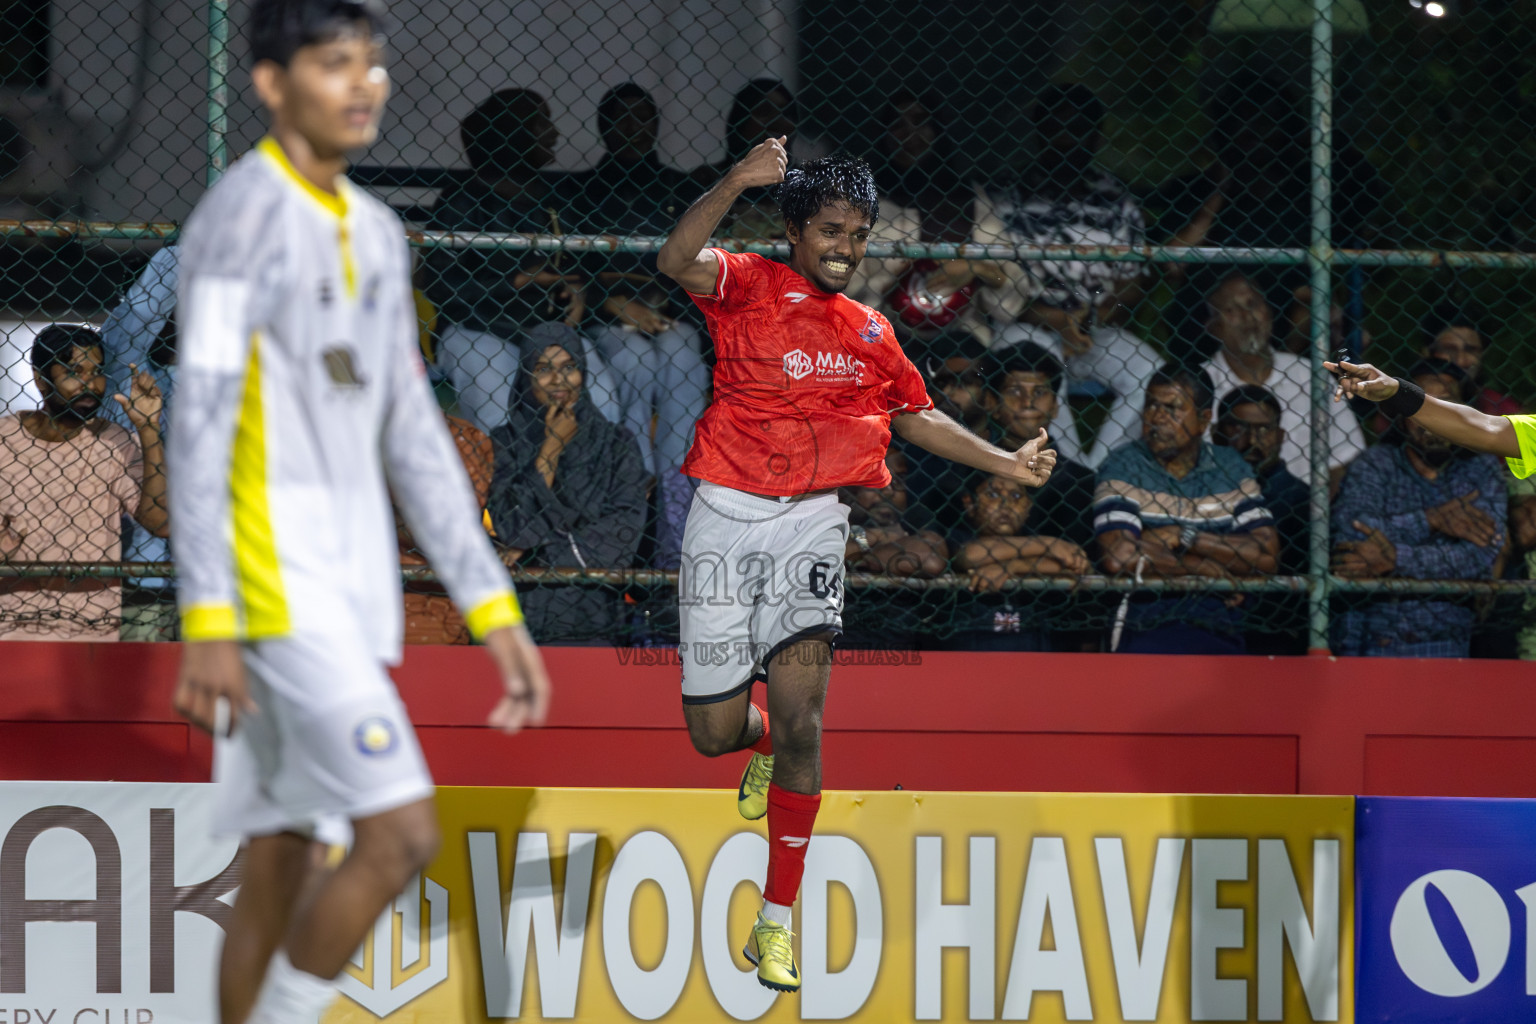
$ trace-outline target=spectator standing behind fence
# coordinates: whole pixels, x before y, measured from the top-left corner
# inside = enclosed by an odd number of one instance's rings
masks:
[[[1307,484],[1290,473],[1279,456],[1287,433],[1281,425],[1283,413],[1280,403],[1273,393],[1257,385],[1244,385],[1227,392],[1221,399],[1211,436],[1215,445],[1232,448],[1244,459],[1261,488],[1265,504],[1274,519],[1280,538],[1280,574],[1302,575],[1308,572],[1310,541],[1310,492]]]
[[[151,374],[136,372],[128,396],[114,395],[134,426],[135,434],[99,416],[106,391],[105,357],[99,333],[89,325],[56,325],[43,329],[32,344],[31,361],[43,408],[0,417],[0,562],[113,562],[121,556],[122,517],[129,514],[160,537],[169,532],[160,419],[162,398]],[[119,585],[94,575],[75,578],[0,578],[0,640],[116,640],[119,635],[121,600]]]
[[[1488,337],[1485,332],[1486,314],[1479,311],[1451,306],[1435,307],[1422,325],[1426,341],[1425,353],[1427,357],[1442,359],[1459,367],[1470,380],[1473,390],[1469,404],[1478,411],[1492,415],[1509,415],[1521,413],[1520,403],[1484,383],[1483,373]]]
[[[1222,346],[1204,367],[1219,395],[1245,385],[1257,385],[1270,391],[1280,403],[1283,438],[1280,455],[1290,473],[1303,481],[1311,479],[1311,360],[1273,348],[1273,313],[1265,295],[1243,271],[1229,271],[1207,297],[1206,332]],[[1328,456],[1331,488],[1335,491],[1347,465],[1365,449],[1363,433],[1355,416],[1346,403],[1326,403],[1322,414],[1328,416]]]
[[[991,359],[986,348],[976,337],[962,330],[947,330],[929,342],[912,344],[909,356],[922,374],[934,407],[964,425],[973,435],[992,441],[993,427],[991,416],[995,395],[991,388]],[[906,483],[915,501],[933,512],[935,528],[947,536],[960,525],[963,512],[956,498],[968,487],[972,471],[897,437],[892,444],[904,453],[911,468]],[[860,268],[871,261],[866,258]]]
[[[982,476],[972,490],[962,496],[967,525],[952,538],[955,568],[968,574],[968,593],[959,595],[955,611],[956,633],[952,644],[959,650],[1050,650],[1046,625],[1035,612],[1046,595],[1006,590],[1011,580],[1027,577],[1074,577],[1092,572],[1092,564],[1080,544],[1049,533],[1039,534],[1027,525],[1036,518],[1028,487],[1003,476]]]
[[[655,564],[661,568],[677,568],[692,488],[680,470],[692,440],[693,426],[706,407],[711,374],[703,358],[701,332],[692,324],[678,320],[673,285],[658,275],[654,255],[618,254],[586,258],[594,309],[588,332],[611,371],[624,425],[637,440],[647,469],[656,480],[655,503],[658,511]],[[580,233],[656,236],[668,234],[696,189],[686,174],[662,164],[656,152],[660,115],[650,94],[631,81],[607,91],[598,105],[599,132],[606,153],[592,169],[573,176],[573,224]]]
[[[495,449],[495,468],[489,496],[489,510],[494,531],[509,566],[588,569],[629,568],[634,562],[646,515],[645,470],[636,442],[627,429],[604,420],[587,395],[582,343],[575,329],[563,324],[539,324],[526,332],[522,347],[522,373],[506,423],[490,433]],[[619,603],[610,587],[551,585],[524,589],[521,600],[531,633],[540,642],[613,641],[618,624]]]
[[[769,78],[752,79],[735,94],[726,122],[724,158],[716,162],[702,165],[691,172],[697,189],[710,189],[737,163],[765,138],[785,137],[787,151],[798,152],[796,132],[800,118],[799,106],[789,88],[781,81]],[[786,235],[783,217],[769,187],[746,189],[732,206],[717,229],[717,235],[745,241],[784,239]]]
[[[1040,293],[1021,313],[1021,322],[999,332],[998,346],[1030,340],[1054,352],[1066,365],[1069,388],[1092,384],[1113,393],[1110,409],[1091,446],[1083,443],[1065,402],[1049,433],[1060,454],[1094,468],[1108,453],[1136,436],[1145,384],[1159,364],[1159,356],[1144,340],[1117,324],[1141,297],[1142,265],[1132,262],[1032,261],[1025,265]],[[1011,187],[995,195],[992,202],[1012,241],[1021,245],[1082,245],[1139,246],[1145,241],[1144,217],[1137,202],[1119,179],[1092,166],[1102,140],[1103,105],[1085,85],[1051,85],[1041,94],[1032,111],[1040,143],[1036,162]]]
[[[1094,508],[1094,523],[1103,571],[1115,576],[1249,578],[1273,574],[1278,566],[1279,541],[1273,518],[1247,464],[1235,451],[1204,441],[1215,396],[1207,374],[1169,364],[1156,372],[1147,388],[1141,438],[1113,452],[1099,468]],[[1197,595],[1182,597],[1129,597],[1122,608],[1119,652],[1239,654],[1245,651],[1241,594]]]
[[[168,244],[155,252],[117,306],[111,310],[100,330],[107,356],[106,371],[109,389],[125,394],[131,388],[135,365],[152,374],[163,398],[162,432],[168,432],[175,388],[177,323],[175,316],[178,247]],[[125,641],[175,640],[179,623],[171,578],[147,577],[125,584],[121,637]],[[169,542],[130,519],[131,527],[123,561],[170,562]],[[106,408],[106,415],[126,429],[134,426],[121,407],[114,403]]]
[[[469,644],[472,640],[471,631],[441,583],[407,580],[403,584],[403,642],[407,644]],[[446,416],[448,427],[473,490],[477,507],[483,510],[487,503],[493,470],[493,446],[488,436],[460,417]],[[399,507],[395,505],[394,510],[401,566],[424,566],[429,564]]]
[[[962,179],[945,158],[954,150],[946,144],[934,102],[905,89],[894,94],[882,110],[874,171],[883,215],[869,236],[872,243],[1001,243],[1007,240],[1004,226],[992,211],[985,195]],[[1007,323],[1017,319],[1036,289],[1021,265],[1015,262],[989,260],[865,259],[856,271],[848,295],[884,312],[899,332],[934,342],[926,349],[942,358],[950,354],[940,347],[946,333],[960,329],[990,343],[993,335],[987,316],[994,312]]]
[[[518,371],[522,333],[537,323],[557,321],[578,325],[585,315],[585,295],[580,275],[573,272],[573,261],[561,255],[517,249],[431,249],[422,272],[425,291],[441,315],[437,363],[457,392],[460,413],[484,432],[504,422]],[[558,179],[542,170],[551,162],[558,136],[544,99],[527,89],[505,89],[480,104],[461,124],[461,141],[473,174],[438,198],[429,226],[436,229],[461,232],[560,234],[569,229],[557,189]],[[610,421],[617,422],[620,414],[607,370],[590,345],[584,356],[591,371],[586,382],[594,403]]]
[[[919,346],[920,351],[912,353],[913,362],[921,370],[936,408],[963,424],[976,436],[989,440],[991,428],[990,414],[996,394],[990,390],[991,359],[985,346],[974,336],[962,331],[953,331],[936,338],[932,343]]]
[[[992,417],[996,425],[995,443],[1004,450],[1015,451],[1043,428],[1049,429],[1060,409],[1058,395],[1065,385],[1065,371],[1060,361],[1038,345],[1026,342],[999,351],[991,361]],[[1074,544],[1086,547],[1093,538],[1091,509],[1095,491],[1095,472],[1072,460],[1059,457],[1051,478],[1031,495],[1031,513],[1027,525],[1031,534],[1064,538]]]
[[[1497,458],[1458,451],[1457,446],[1411,418],[1396,423],[1395,437],[1370,449],[1350,467],[1333,508],[1334,572],[1348,579],[1490,579],[1505,536],[1507,494]],[[1335,618],[1333,648],[1336,654],[1385,657],[1467,657],[1476,614],[1465,600],[1425,598],[1372,598]],[[1442,360],[1425,360],[1416,365],[1407,377],[1429,396],[1465,405],[1472,383],[1458,367]]]
[[[1230,447],[1245,459],[1262,490],[1264,502],[1276,524],[1280,542],[1279,571],[1282,575],[1305,575],[1310,569],[1310,488],[1288,471],[1279,456],[1285,438],[1280,403],[1270,391],[1256,385],[1245,385],[1222,395],[1210,436],[1216,445]],[[1306,632],[1299,628],[1306,601],[1298,594],[1248,594],[1244,603],[1247,620],[1260,628],[1245,633],[1245,645],[1249,654],[1299,655],[1307,653]]]
[[[1214,158],[1206,169],[1171,181],[1149,198],[1149,206],[1162,212],[1154,228],[1162,238],[1180,232],[1169,244],[1218,246],[1230,248],[1304,248],[1310,244],[1312,143],[1307,103],[1280,74],[1249,72],[1234,76],[1214,98],[1207,112],[1211,127],[1206,146]],[[1330,174],[1332,181],[1332,245],[1341,248],[1364,247],[1370,239],[1372,222],[1387,189],[1364,155],[1339,131],[1334,132]],[[1196,363],[1210,358],[1216,346],[1205,330],[1204,301],[1223,272],[1221,265],[1185,267],[1175,272],[1171,283],[1179,286],[1165,315],[1174,333],[1167,352],[1172,361]],[[1249,272],[1256,286],[1273,302],[1285,302],[1297,287],[1307,284],[1304,269],[1272,264]]]

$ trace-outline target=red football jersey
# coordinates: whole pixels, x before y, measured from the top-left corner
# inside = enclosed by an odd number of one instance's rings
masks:
[[[720,485],[765,495],[792,495],[841,486],[883,487],[891,480],[884,461],[893,413],[932,407],[922,377],[900,348],[890,324],[880,313],[841,294],[828,294],[788,267],[755,254],[735,254],[716,249],[719,269],[713,294],[691,296],[704,313],[715,350],[714,398],[700,420],[682,472]]]

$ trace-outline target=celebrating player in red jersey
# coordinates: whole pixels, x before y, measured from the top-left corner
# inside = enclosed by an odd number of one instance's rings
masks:
[[[659,268],[688,290],[705,315],[715,348],[714,400],[700,421],[683,472],[700,480],[685,529],[680,583],[684,712],[695,749],[711,757],[749,748],[753,751],[738,791],[739,810],[750,820],[767,815],[770,844],[764,903],[744,952],[766,988],[795,992],[801,984],[788,929],[820,800],[822,713],[830,675],[831,645],[841,631],[842,569],[848,536],[848,509],[837,501],[837,487],[883,487],[891,480],[884,461],[892,426],[902,437],[946,458],[1035,487],[1047,482],[1056,458],[1043,431],[1015,453],[997,449],[932,407],[921,376],[905,356],[884,316],[842,294],[862,258],[879,210],[873,177],[864,162],[840,156],[814,161],[786,173],[785,138],[761,143],[685,213],[658,255]],[[705,246],[722,217],[744,190],[779,183],[778,197],[792,250],[788,265]],[[767,682],[767,711],[750,702],[751,685],[760,678]]]

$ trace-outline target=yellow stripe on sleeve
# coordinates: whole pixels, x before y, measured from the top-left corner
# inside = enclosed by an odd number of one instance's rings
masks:
[[[489,633],[499,628],[520,626],[525,620],[516,596],[512,591],[505,591],[481,602],[465,614],[465,621],[475,639],[482,639]]]
[[[181,636],[183,640],[194,641],[233,640],[239,636],[234,606],[226,604],[204,604],[191,606],[181,611]]]
[[[258,333],[252,336],[236,431],[230,481],[237,582],[245,619],[245,636],[252,639],[286,635],[292,628],[277,550],[268,494],[267,442],[260,353],[262,336]]]
[[[1516,434],[1520,450],[1520,458],[1507,458],[1506,461],[1513,475],[1518,479],[1526,479],[1536,472],[1536,416],[1525,414],[1507,416]]]

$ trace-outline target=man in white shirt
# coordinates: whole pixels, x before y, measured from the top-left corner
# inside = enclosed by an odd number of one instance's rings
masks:
[[[1206,330],[1221,342],[1221,348],[1205,367],[1219,397],[1245,384],[1261,385],[1275,395],[1281,406],[1280,426],[1286,435],[1280,455],[1289,473],[1304,481],[1311,479],[1311,368],[1309,359],[1272,348],[1273,313],[1263,293],[1241,271],[1235,270],[1221,280],[1207,298]],[[1330,491],[1335,490],[1347,465],[1366,448],[1361,427],[1346,403],[1327,402],[1323,408],[1329,418],[1328,435]]]

